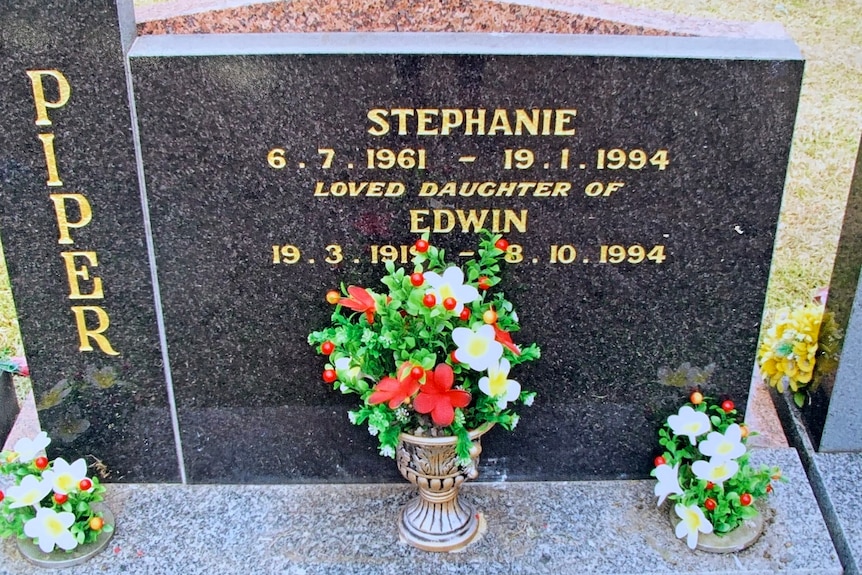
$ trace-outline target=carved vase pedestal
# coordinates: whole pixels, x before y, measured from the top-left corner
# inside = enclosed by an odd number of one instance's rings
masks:
[[[470,453],[470,465],[461,466],[455,450],[456,437],[427,437],[401,434],[396,456],[398,468],[404,478],[417,486],[420,495],[402,507],[399,520],[399,532],[406,542],[420,549],[441,552],[458,550],[468,545],[479,532],[479,521],[475,508],[460,497],[460,486],[467,479],[473,479],[478,476],[477,466],[481,450],[480,439],[493,425],[486,424],[469,433],[473,444]]]

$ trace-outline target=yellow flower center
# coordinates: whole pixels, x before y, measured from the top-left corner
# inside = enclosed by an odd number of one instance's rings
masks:
[[[478,337],[472,338],[467,347],[467,350],[470,355],[474,357],[479,357],[483,356],[486,352],[488,348],[488,342],[484,338]]]
[[[46,530],[49,534],[55,538],[59,536],[65,529],[61,522],[59,521],[57,517],[53,516],[46,519],[44,525]]]
[[[56,477],[55,482],[55,486],[63,491],[68,492],[74,489],[75,485],[74,479],[71,474],[65,473]]]
[[[716,453],[722,455],[726,455],[732,452],[733,448],[733,444],[727,441],[720,443],[716,450]]]
[[[489,372],[489,385],[490,395],[495,397],[503,394],[506,389],[506,376],[500,371]]]
[[[700,527],[701,523],[700,518],[697,513],[689,509],[686,509],[685,514],[685,520],[690,532],[694,532]]]

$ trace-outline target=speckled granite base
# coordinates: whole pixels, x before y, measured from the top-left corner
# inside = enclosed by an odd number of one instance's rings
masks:
[[[398,508],[412,496],[407,484],[345,486],[234,486],[110,485],[107,498],[117,517],[118,529],[111,547],[88,563],[63,573],[181,573],[186,575],[220,573],[361,574],[456,573],[731,573],[840,574],[841,567],[794,449],[763,449],[752,453],[754,462],[781,466],[790,483],[779,487],[770,502],[773,512],[762,538],[748,550],[736,554],[718,555],[690,551],[683,541],[674,537],[665,514],[655,506],[652,481],[513,483],[476,483],[465,485],[465,493],[483,513],[488,525],[483,537],[459,554],[424,553],[398,542],[396,523]],[[32,574],[32,567],[18,554],[13,541],[6,540],[0,549],[0,573]]]

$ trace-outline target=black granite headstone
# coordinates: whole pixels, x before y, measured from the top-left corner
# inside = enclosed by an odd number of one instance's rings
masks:
[[[14,425],[19,412],[19,406],[11,374],[7,372],[0,372],[0,445],[4,444],[9,433]]]
[[[331,312],[323,294],[343,282],[375,285],[386,255],[404,261],[407,248],[421,231],[454,254],[473,248],[478,225],[502,231],[516,247],[505,288],[518,307],[523,330],[516,338],[541,344],[544,357],[519,371],[517,378],[540,394],[512,435],[495,429],[484,442],[483,477],[535,480],[645,476],[650,466],[658,424],[686,393],[665,383],[685,382],[685,365],[715,368],[707,392],[731,396],[743,407],[751,375],[803,68],[798,50],[788,41],[579,37],[574,36],[360,35],[142,37],[130,51],[154,244],[186,469],[191,482],[380,480],[397,477],[393,463],[376,455],[376,440],[346,421],[353,398],[342,398],[319,379],[321,361],[306,344],[307,332],[325,325]]]
[[[126,80],[124,52],[135,36],[131,1],[96,0],[11,0],[3,2],[0,32],[0,229],[41,423],[53,440],[49,450],[52,456],[99,458],[111,481],[178,481],[180,476],[155,311]]]

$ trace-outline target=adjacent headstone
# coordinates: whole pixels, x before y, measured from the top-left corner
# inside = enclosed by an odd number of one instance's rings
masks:
[[[803,68],[799,51],[788,41],[623,38],[558,36],[349,34],[311,35],[141,37],[130,52],[153,244],[187,475],[194,482],[375,481],[396,478],[395,464],[376,455],[376,440],[346,421],[353,398],[342,398],[319,379],[322,362],[306,343],[307,332],[325,325],[331,312],[323,294],[339,284],[376,285],[386,258],[407,264],[409,244],[424,231],[457,262],[466,259],[481,225],[505,234],[513,245],[505,291],[517,305],[523,330],[515,338],[540,343],[544,357],[516,375],[540,395],[512,435],[495,429],[484,442],[483,477],[518,480],[644,477],[652,461],[656,428],[686,393],[663,384],[689,385],[711,370],[708,393],[728,395],[744,406],[760,323]]]
[[[16,393],[11,374],[7,372],[0,372],[0,444],[4,443],[9,433],[14,425],[19,412],[19,406]]]
[[[826,369],[818,369],[819,365],[815,365],[815,382],[820,384],[813,407],[802,411],[812,441],[818,450],[823,452],[862,451],[862,396],[859,392],[862,381],[862,284],[859,280],[862,273],[862,147],[861,145],[846,206],[839,243],[830,283],[825,313],[831,314],[834,323],[845,335],[838,341],[838,364],[830,363]]]
[[[101,461],[100,472],[115,481],[178,481],[180,476],[164,373],[145,231],[145,218],[139,190],[123,51],[135,37],[131,0],[115,3],[111,0],[84,0],[72,3],[53,0],[10,0],[3,3],[0,48],[0,229],[42,427],[52,436],[51,455]]]

